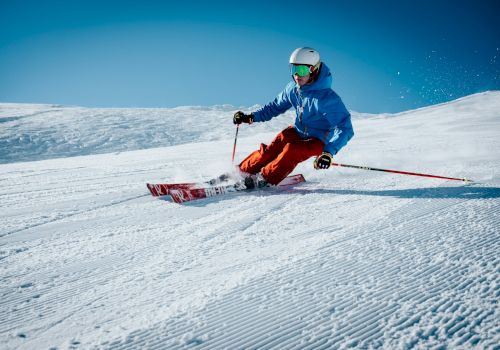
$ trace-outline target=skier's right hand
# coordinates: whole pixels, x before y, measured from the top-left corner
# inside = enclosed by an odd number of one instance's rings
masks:
[[[233,123],[238,125],[242,123],[246,123],[250,124],[253,123],[254,118],[253,114],[246,114],[241,111],[239,111],[235,113],[233,117]]]
[[[333,160],[333,155],[327,152],[323,152],[322,154],[315,159],[314,163],[314,167],[316,170],[321,169],[328,169],[330,166]]]

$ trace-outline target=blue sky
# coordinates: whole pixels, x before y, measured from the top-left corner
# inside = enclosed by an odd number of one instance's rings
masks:
[[[447,101],[477,92],[500,89],[500,14],[498,1],[310,1],[119,1],[14,1],[0,0],[0,102],[48,103],[94,107],[173,107],[183,105],[202,105],[231,104],[237,106],[249,106],[270,102],[289,80],[288,59],[292,49],[301,46],[315,47],[334,74],[333,87],[341,96],[349,109],[362,112],[396,112]]]

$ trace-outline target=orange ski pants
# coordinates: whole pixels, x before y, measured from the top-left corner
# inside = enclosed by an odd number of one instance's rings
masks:
[[[261,173],[265,180],[271,184],[276,185],[291,173],[298,164],[313,156],[317,156],[321,154],[324,146],[323,142],[315,138],[302,139],[293,126],[290,126],[279,133],[269,145],[261,144],[260,149],[253,152],[240,163],[239,167],[241,171],[252,174]]]

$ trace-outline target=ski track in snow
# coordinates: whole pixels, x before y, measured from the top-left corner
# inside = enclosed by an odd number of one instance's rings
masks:
[[[383,346],[410,348],[422,341],[435,346],[447,341],[456,346],[477,344],[480,339],[479,327],[483,321],[495,322],[494,312],[491,308],[498,296],[498,288],[484,288],[485,282],[493,283],[498,276],[496,254],[499,248],[495,230],[500,223],[500,217],[490,223],[489,217],[498,213],[498,205],[486,204],[486,209],[475,222],[481,232],[480,239],[471,232],[466,245],[476,254],[456,249],[457,231],[468,226],[469,217],[461,215],[467,204],[465,200],[444,200],[438,205],[423,210],[411,202],[390,214],[399,215],[400,220],[389,224],[381,223],[351,230],[349,237],[324,246],[314,255],[280,269],[271,276],[260,279],[235,290],[223,299],[208,306],[199,312],[196,318],[181,319],[133,333],[125,340],[109,344],[111,348],[121,349],[146,347],[151,348],[181,348],[198,344],[208,349],[233,348],[330,348]],[[439,225],[430,231],[423,229],[420,220],[436,220],[444,215],[453,217],[462,216],[454,225]],[[336,232],[338,227],[321,228],[324,233]],[[300,232],[301,235],[318,234],[318,230]],[[440,244],[454,243],[449,252]],[[485,260],[491,261],[484,270],[479,265]],[[430,244],[431,248],[422,253],[420,246]],[[479,270],[483,270],[489,277],[478,275]],[[439,233],[439,244],[433,243]],[[416,261],[421,268],[414,270]],[[393,250],[395,242],[399,249]]]
[[[390,116],[378,116],[355,119],[356,138],[338,158],[339,162],[398,168],[411,171],[417,158],[427,172],[471,177],[482,182],[471,185],[345,169],[315,172],[308,161],[297,168],[309,181],[286,191],[266,190],[229,195],[181,205],[149,196],[144,183],[153,181],[203,180],[229,169],[232,139],[223,135],[199,136],[205,143],[174,142],[171,147],[0,165],[0,202],[2,226],[0,232],[0,344],[7,349],[94,349],[343,349],[347,348],[442,349],[497,349],[500,342],[499,312],[500,190],[498,141],[500,98],[499,92],[475,95],[447,104]],[[114,126],[125,124],[145,110],[98,110],[37,105],[3,105],[2,135],[23,133],[20,123],[57,114],[69,121],[76,109],[83,130],[91,130],[80,115],[112,118]],[[184,120],[188,129],[200,113],[210,118],[219,113],[231,114],[230,106],[211,108],[185,108],[155,111],[154,115],[193,116]],[[282,127],[276,123],[268,129],[255,129],[239,140],[238,153],[241,158]],[[172,137],[182,141],[183,126],[178,127]],[[41,150],[28,147],[26,161]],[[426,133],[431,120],[434,134]]]

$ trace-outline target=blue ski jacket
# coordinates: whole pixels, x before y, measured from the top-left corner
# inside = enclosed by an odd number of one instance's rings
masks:
[[[350,114],[347,110],[340,97],[331,89],[332,81],[332,75],[327,65],[322,62],[318,79],[312,84],[300,87],[294,81],[290,82],[280,94],[271,102],[267,104],[253,113],[255,122],[262,122],[267,121],[285,112],[292,107],[296,110],[295,128],[301,137],[305,139],[312,137],[319,139],[325,143],[324,151],[335,155],[351,139],[354,134]]]

